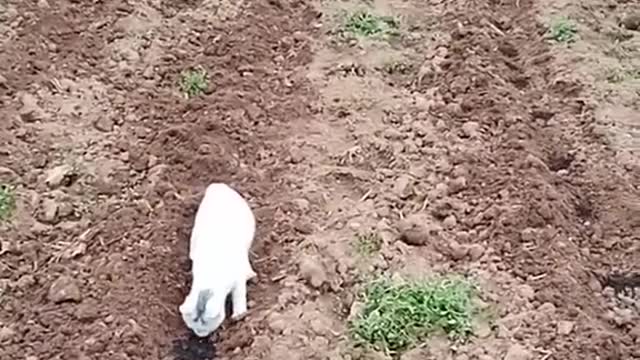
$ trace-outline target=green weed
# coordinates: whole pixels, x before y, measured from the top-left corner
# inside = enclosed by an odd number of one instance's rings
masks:
[[[207,74],[204,69],[196,69],[194,70],[187,70],[182,72],[180,82],[180,86],[181,90],[187,98],[191,98],[203,94],[207,89],[208,85]]]
[[[549,30],[549,36],[555,41],[561,43],[571,43],[575,41],[577,37],[578,30],[576,24],[569,19],[564,17],[556,20],[551,26]]]
[[[474,314],[473,298],[476,290],[468,281],[458,278],[438,278],[425,281],[395,283],[385,279],[372,282],[365,288],[363,309],[350,324],[351,334],[358,345],[372,346],[377,350],[395,354],[401,352],[422,341],[435,332],[443,331],[453,338],[464,338],[472,333],[472,318]]]
[[[15,194],[12,188],[5,184],[0,184],[0,221],[5,221],[9,219],[13,213],[15,209]]]
[[[635,69],[633,70],[615,70],[611,69],[607,74],[606,78],[608,82],[613,83],[621,83],[627,81],[640,79],[640,70]]]
[[[369,256],[377,252],[381,249],[382,243],[382,239],[380,235],[374,232],[369,232],[364,234],[357,234],[355,241],[355,248],[358,254],[365,256]]]
[[[361,10],[348,15],[343,29],[355,36],[370,37],[384,35],[395,35],[399,26],[397,20],[389,16],[378,16],[363,10]]]

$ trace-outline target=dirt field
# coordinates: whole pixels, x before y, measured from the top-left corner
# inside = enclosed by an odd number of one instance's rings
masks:
[[[402,355],[400,359],[505,360],[640,359],[640,296],[615,291],[640,285],[640,6],[631,1],[585,0],[375,0],[369,1],[121,0],[9,0],[0,4],[0,181],[15,198],[10,216],[0,224],[0,359],[145,359],[386,359],[386,355],[354,349],[345,333],[363,274],[381,273],[413,278],[453,272],[473,275],[482,287],[482,302],[496,313],[493,320],[476,324],[475,336],[462,345],[438,338]],[[189,286],[188,240],[195,211],[207,183],[228,181],[250,200],[259,223],[252,259],[259,278],[249,286],[249,316],[238,322],[230,322],[212,339],[194,340],[177,312]],[[359,9],[395,18],[395,34],[385,39],[347,36],[343,30],[345,15]],[[179,88],[181,72],[198,66],[207,71],[209,84],[204,94],[186,99]],[[368,233],[381,237],[380,249],[370,257],[360,255],[354,242]],[[561,15],[575,24],[558,31],[571,41],[555,41],[547,36]]]

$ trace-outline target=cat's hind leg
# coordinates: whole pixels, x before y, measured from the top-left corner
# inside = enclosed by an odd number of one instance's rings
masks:
[[[255,278],[257,275],[253,268],[252,267],[248,257],[247,258],[245,266],[245,267],[247,275],[246,276],[246,281],[250,281],[250,280]]]
[[[248,310],[247,299],[247,289],[245,281],[238,281],[232,291],[232,319],[237,320],[241,319],[246,314]]]

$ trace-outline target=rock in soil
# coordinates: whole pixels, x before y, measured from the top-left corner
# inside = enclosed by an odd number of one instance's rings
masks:
[[[393,186],[393,193],[401,199],[405,199],[412,195],[412,178],[407,175],[402,175],[397,178]]]
[[[46,198],[41,201],[40,206],[37,212],[36,216],[37,220],[43,223],[48,224],[55,224],[58,220],[58,215],[59,205],[55,200]]]
[[[300,274],[312,287],[318,289],[322,287],[322,285],[328,282],[328,277],[326,272],[322,264],[318,260],[308,256],[304,256],[301,260],[299,264],[299,268]]]
[[[68,301],[79,302],[82,298],[81,294],[80,289],[75,279],[74,279],[69,276],[63,275],[53,282],[49,290],[48,296],[49,300],[55,303],[59,303]]]
[[[113,130],[114,123],[112,119],[108,117],[104,116],[100,116],[94,123],[94,127],[98,130],[104,132],[109,132]]]
[[[476,122],[471,121],[464,123],[462,126],[462,131],[465,137],[473,138],[477,137],[478,132],[479,128],[479,124]]]
[[[481,258],[485,251],[485,247],[480,244],[470,244],[468,248],[468,252],[469,256],[472,261],[475,261]]]
[[[14,183],[18,177],[18,176],[12,169],[5,167],[0,166],[0,182],[5,183]]]
[[[429,241],[431,236],[429,228],[426,225],[424,219],[416,215],[411,215],[400,221],[398,225],[398,229],[400,233],[399,239],[408,245],[419,246],[425,246]]]
[[[0,329],[0,343],[7,342],[5,341],[10,341],[16,334],[15,329],[14,331],[11,327],[5,326],[1,328]]]
[[[530,360],[532,359],[532,355],[530,351],[518,344],[513,344],[508,350],[504,358],[504,360]]]
[[[24,122],[29,123],[39,121],[47,120],[48,117],[45,111],[38,105],[37,100],[34,96],[26,93],[21,96],[21,101],[23,105],[19,112],[21,118]]]
[[[69,165],[61,165],[56,167],[49,170],[46,177],[45,182],[50,188],[54,189],[59,187],[62,185],[68,186],[70,184],[73,173],[73,168]]]
[[[446,229],[454,229],[457,224],[457,220],[454,214],[447,216],[443,221],[443,227]]]
[[[559,321],[557,325],[557,331],[559,335],[567,335],[571,333],[572,331],[574,326],[574,322],[568,321]]]
[[[640,13],[633,13],[625,16],[622,20],[622,24],[626,29],[636,31],[640,29]]]

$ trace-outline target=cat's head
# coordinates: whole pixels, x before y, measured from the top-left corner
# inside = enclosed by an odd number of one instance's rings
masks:
[[[199,337],[205,337],[211,334],[221,325],[225,318],[226,314],[223,301],[221,305],[216,296],[209,290],[203,290],[195,294],[189,294],[183,303],[179,307],[182,318],[186,325]]]

